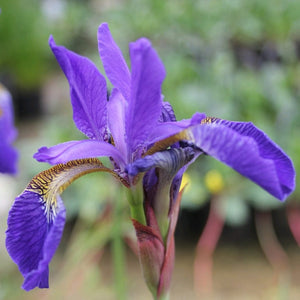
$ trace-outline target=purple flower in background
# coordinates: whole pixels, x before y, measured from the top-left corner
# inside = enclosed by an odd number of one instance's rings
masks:
[[[12,142],[16,139],[17,132],[14,126],[14,121],[12,101],[10,93],[0,84],[0,173],[16,174],[17,170],[17,163],[18,155],[16,150],[11,146]]]
[[[59,196],[70,183],[84,174],[100,171],[110,173],[129,189],[132,196],[128,199],[138,240],[139,252],[145,278],[149,288],[156,298],[168,294],[174,259],[174,235],[181,195],[179,189],[182,176],[189,164],[202,154],[211,156],[226,164],[253,181],[280,200],[284,200],[294,189],[295,173],[292,163],[285,153],[262,132],[251,123],[227,121],[208,117],[204,114],[196,113],[191,119],[176,121],[172,106],[163,100],[161,86],[165,76],[163,65],[148,39],[142,38],[129,45],[131,70],[129,70],[120,50],[114,41],[106,24],[102,24],[98,31],[99,52],[107,76],[113,87],[108,100],[105,79],[90,60],[55,44],[53,37],[49,39],[50,46],[69,82],[74,123],[89,138],[81,141],[70,141],[49,148],[41,147],[34,156],[37,160],[56,165],[34,177],[22,194],[17,197],[9,214],[6,244],[9,253],[18,266],[24,277],[23,289],[29,290],[35,287],[48,287],[48,266],[60,241],[65,221],[65,209]],[[112,167],[105,167],[97,157],[109,156]]]

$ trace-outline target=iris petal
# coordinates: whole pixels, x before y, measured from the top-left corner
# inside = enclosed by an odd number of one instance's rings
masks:
[[[282,186],[284,193],[288,193],[294,189],[295,176],[295,172],[291,160],[287,156],[275,143],[270,140],[264,132],[257,128],[250,122],[235,122],[224,120],[217,120],[217,122],[226,126],[232,129],[242,135],[253,138],[256,141],[260,155],[266,159],[271,159],[274,163],[276,169],[277,175]]]
[[[213,120],[212,124],[204,124],[192,127],[186,130],[187,135],[190,135],[188,140],[192,140],[195,145],[200,148],[206,153],[210,155],[231,167],[263,188],[278,199],[283,200],[292,192],[295,186],[295,172],[291,161],[285,153],[261,131],[251,123],[235,122]]]
[[[129,103],[126,121],[127,142],[129,150],[132,154],[139,146],[143,146],[148,140],[149,134],[158,123],[162,108],[161,91],[161,86],[165,76],[165,72],[164,67],[157,54],[147,39],[142,38],[133,43],[130,44],[130,52],[132,71],[131,98]]]
[[[199,123],[157,142],[147,151],[146,156],[163,150],[177,142],[182,141],[186,141],[191,146],[206,153],[231,167],[260,186],[278,199],[283,200],[292,193],[295,187],[295,170],[290,159],[279,146],[274,143],[266,134],[257,128],[252,123],[242,122],[234,122],[207,117],[202,119],[199,125]]]
[[[15,201],[9,213],[8,222],[8,228],[6,232],[6,245],[8,252],[14,261],[18,266],[24,278],[23,288],[28,291],[36,287],[45,288],[49,287],[48,280],[49,275],[48,266],[57,248],[61,238],[65,222],[65,209],[62,202],[59,197],[56,200],[55,214],[52,219],[47,217],[47,204],[44,200],[42,195],[38,193],[29,190],[25,190]]]
[[[163,140],[182,131],[182,130],[194,125],[199,124],[200,124],[203,119],[207,116],[203,113],[195,113],[191,119],[185,119],[178,121],[166,121],[158,124],[153,130],[149,136],[149,144],[156,143],[158,147],[159,146],[161,140]],[[168,146],[172,145],[174,143],[172,142]]]
[[[129,101],[130,95],[130,84],[131,76],[128,68],[120,49],[114,41],[110,33],[108,25],[104,23],[99,26],[98,32],[98,43],[99,53],[107,76],[114,87],[118,89],[126,100]]]
[[[25,190],[15,201],[9,213],[8,222],[8,228],[6,232],[6,247],[11,257],[18,266],[24,278],[23,289],[28,290],[38,287],[43,288],[48,287],[48,266],[57,248],[61,238],[65,221],[65,209],[59,195],[76,179],[85,174],[98,171],[109,172],[127,186],[126,181],[114,172],[107,168],[97,159],[86,159],[82,160],[71,161],[66,164],[60,164],[40,173],[32,179]]]
[[[173,108],[169,102],[163,101],[162,104],[162,110],[160,118],[160,122],[174,122],[176,121],[176,117]]]
[[[55,43],[51,35],[49,41],[50,46],[57,60],[65,74],[69,82],[70,88],[71,100],[73,108],[73,118],[77,128],[83,132],[89,138],[94,139],[103,140],[105,136],[107,123],[107,112],[106,108],[107,102],[107,97],[106,82],[104,77],[100,73],[94,64],[90,60],[71,51],[62,46],[57,46]]]
[[[15,174],[17,171],[17,162],[18,156],[17,152],[11,145],[15,138],[16,138],[17,132],[14,126],[13,110],[12,103],[11,95],[9,93],[5,88],[0,85],[0,172],[3,173]]]
[[[83,140],[81,141],[71,141],[59,144],[49,148],[45,147],[40,148],[37,153],[34,154],[34,158],[41,162],[47,162],[53,165],[60,163],[65,163],[71,160],[79,159],[83,159],[91,157],[95,157],[108,156],[113,158],[120,166],[124,165],[123,159],[120,153],[117,148],[112,145],[108,143],[95,140]]]
[[[0,83],[0,127],[1,131],[0,132],[0,136],[1,140],[4,139],[9,143],[13,142],[17,136],[17,132],[14,126],[14,122],[13,107],[12,99],[10,94]]]
[[[134,176],[141,172],[145,172],[155,167],[157,167],[163,170],[165,175],[163,179],[165,181],[171,180],[178,171],[178,170],[189,162],[194,158],[195,154],[194,150],[189,147],[184,148],[177,148],[166,150],[167,151],[158,152],[152,155],[148,155],[143,158],[137,160],[131,164],[127,165],[127,171],[129,175]]]
[[[119,150],[122,155],[125,159],[127,156],[127,147],[125,137],[126,137],[125,128],[125,113],[128,105],[126,101],[122,95],[117,89],[113,89],[110,99],[108,103],[108,121],[109,129],[114,141],[115,147]]]
[[[0,155],[0,173],[4,173],[11,174],[13,175],[17,173],[17,167],[18,153],[15,148],[14,148],[10,145],[6,143],[2,140],[0,140],[0,150],[1,148]]]

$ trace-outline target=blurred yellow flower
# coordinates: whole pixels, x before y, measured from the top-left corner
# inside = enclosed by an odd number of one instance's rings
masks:
[[[221,173],[216,170],[211,170],[207,172],[205,176],[205,184],[209,191],[213,194],[217,194],[221,192],[223,190],[224,186],[224,182]]]
[[[186,192],[188,190],[191,183],[191,177],[186,173],[184,173],[182,179],[180,187],[180,192],[183,189],[185,189]]]

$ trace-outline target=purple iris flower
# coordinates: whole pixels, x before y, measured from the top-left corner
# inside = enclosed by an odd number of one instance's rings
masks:
[[[128,45],[132,69],[129,70],[120,50],[114,41],[106,24],[102,24],[98,31],[99,53],[107,76],[113,87],[108,100],[106,80],[89,59],[78,55],[61,46],[56,45],[51,36],[49,42],[50,46],[69,82],[74,121],[78,129],[84,133],[88,139],[66,142],[49,148],[41,147],[34,156],[38,161],[51,163],[53,167],[35,176],[21,195],[17,197],[9,213],[6,243],[9,254],[18,266],[24,278],[23,289],[29,290],[35,287],[48,288],[48,266],[60,241],[65,223],[65,210],[60,195],[69,184],[77,178],[88,173],[100,171],[110,173],[131,191],[129,202],[138,239],[140,254],[146,280],[149,287],[153,294],[158,295],[166,294],[169,288],[174,258],[174,232],[176,224],[181,194],[179,189],[182,176],[187,167],[202,154],[214,157],[250,179],[282,201],[293,191],[295,182],[295,172],[291,161],[285,153],[260,130],[251,123],[235,122],[206,117],[206,114],[197,113],[190,119],[177,122],[171,105],[163,100],[161,86],[165,76],[164,67],[148,39],[142,38]],[[103,156],[110,157],[111,167],[104,166],[98,158]]]
[[[17,170],[17,162],[18,156],[17,151],[13,148],[11,144],[16,139],[17,132],[14,126],[14,119],[12,101],[10,93],[0,84],[0,173],[16,174]]]

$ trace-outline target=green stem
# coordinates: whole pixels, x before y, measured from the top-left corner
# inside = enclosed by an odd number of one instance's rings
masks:
[[[169,217],[168,217],[170,206],[170,196],[169,198],[170,190],[170,184],[166,184],[164,181],[161,185],[159,182],[157,189],[156,195],[155,197],[154,210],[158,225],[164,242],[166,242],[167,237],[169,229]]]
[[[143,225],[147,225],[145,214],[143,200],[143,192],[142,179],[137,185],[132,187],[133,188],[128,189],[128,200],[130,207],[130,209],[131,217]]]
[[[126,292],[126,284],[125,261],[125,250],[122,237],[122,208],[123,208],[121,199],[117,199],[120,201],[115,201],[114,211],[113,216],[113,220],[112,237],[113,235],[112,242],[112,251],[114,267],[114,280],[115,288],[117,299],[123,300],[127,299]]]
[[[158,300],[169,300],[170,296],[169,298],[169,294],[163,294],[165,295],[161,295],[161,296],[156,299]]]

